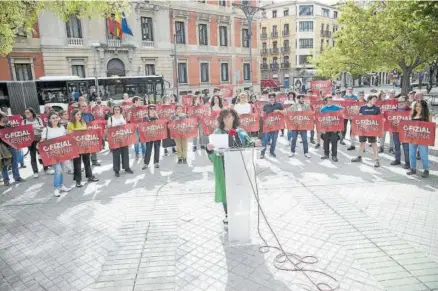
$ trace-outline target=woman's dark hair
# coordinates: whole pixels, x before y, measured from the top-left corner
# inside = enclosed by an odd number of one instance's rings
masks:
[[[293,96],[292,99],[294,101],[295,101],[297,96],[295,92],[290,92],[287,94],[288,98],[291,94]]]
[[[215,98],[217,97],[219,101],[218,104],[221,109],[223,108],[223,105],[222,100],[219,95],[214,95],[212,99],[211,100],[211,107],[214,107],[215,105]]]
[[[268,94],[268,98],[270,98],[272,95],[275,99],[276,98],[276,94],[272,92]]]
[[[226,108],[228,109],[223,109],[220,113],[217,119],[219,125],[219,129],[224,130],[225,127],[224,118],[231,114],[233,117],[233,123],[232,128],[235,129],[239,127],[240,123],[240,119],[238,114],[234,109],[230,109]]]
[[[48,115],[48,126],[52,128],[53,126],[51,120],[51,116],[55,115],[59,117],[58,113],[54,112],[56,111],[51,111]],[[60,123],[59,121],[57,127],[61,127]]]
[[[429,109],[426,101],[424,100],[418,100],[415,104],[415,105],[412,110],[412,117],[413,119],[416,115],[417,109],[416,111],[416,106],[419,101],[421,105],[421,109],[420,118],[422,119],[429,120],[430,112],[429,114]]]
[[[29,107],[25,109],[26,112],[26,110],[31,112],[33,116],[33,118],[36,118],[37,116],[36,111],[31,107]]]
[[[76,120],[75,116],[79,111],[82,114],[80,110],[78,109],[73,109],[71,113],[71,116],[70,121],[74,124],[76,124]],[[81,115],[81,119],[80,121],[81,123],[85,123]]]
[[[378,99],[376,98],[379,98],[375,95],[369,95],[367,98],[367,102],[369,102],[374,98]]]
[[[120,110],[120,114],[124,113],[123,112],[123,108],[119,105],[114,105],[112,108],[111,112],[114,116],[114,110],[115,108],[119,108]]]

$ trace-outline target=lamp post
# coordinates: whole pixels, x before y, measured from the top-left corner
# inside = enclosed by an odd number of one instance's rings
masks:
[[[101,46],[100,43],[92,43],[93,48],[94,62],[94,68],[95,84],[97,97],[100,97],[100,93],[98,81],[97,68],[97,48]]]
[[[178,99],[179,97],[179,82],[178,77],[179,79],[178,70],[177,49],[177,37],[178,33],[177,33],[173,35],[174,42],[173,51],[173,53],[169,56],[173,57],[173,65],[175,74],[174,75],[174,86],[176,90],[176,95]]]
[[[252,72],[253,74],[252,67],[252,22],[256,13],[265,10],[265,9],[261,7],[255,7],[251,6],[250,1],[246,0],[248,1],[241,1],[241,3],[232,3],[233,7],[239,8],[245,15],[246,18],[248,23],[248,34],[247,36],[249,44],[249,49],[250,69],[250,76],[251,84],[250,89],[252,89]]]

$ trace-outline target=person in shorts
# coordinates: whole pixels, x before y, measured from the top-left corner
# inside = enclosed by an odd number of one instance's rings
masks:
[[[372,146],[373,153],[373,157],[375,162],[373,167],[380,167],[378,152],[377,141],[377,137],[373,136],[359,136],[359,140],[360,144],[359,153],[358,157],[351,160],[351,162],[361,162],[362,158],[361,154],[365,152],[365,143],[368,141]],[[381,114],[380,108],[375,105],[377,100],[377,95],[370,95],[367,99],[368,103],[360,108],[360,115],[377,115]]]

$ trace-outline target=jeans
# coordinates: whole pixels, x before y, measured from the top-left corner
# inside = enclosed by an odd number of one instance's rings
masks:
[[[17,150],[17,163],[22,166],[24,165],[24,157],[22,149],[18,149],[20,150]]]
[[[139,130],[137,127],[136,131],[137,137],[137,143],[134,144],[134,147],[135,153],[137,156],[140,155],[140,147],[141,149],[142,155],[145,155],[146,151],[146,147],[145,143],[140,143],[140,139]]]
[[[93,177],[91,167],[90,158],[90,154],[80,154],[79,157],[73,159],[74,179],[77,183],[80,183],[82,179],[81,170],[81,161],[82,161],[84,165],[86,178],[91,178]]]
[[[12,157],[11,164],[13,177],[15,181],[21,178],[20,177],[18,166],[17,155],[17,150],[12,148],[8,148],[11,153]],[[3,167],[2,171],[2,175],[3,179],[5,182],[10,180],[7,167]]]
[[[418,152],[419,151],[423,167],[424,171],[429,169],[428,150],[428,146],[413,144],[409,144],[409,156],[411,169],[416,169],[416,153],[418,148]]]
[[[401,151],[400,147],[402,146],[404,155],[405,163],[405,164],[409,165],[410,164],[409,157],[409,144],[407,143],[401,143],[399,138],[399,134],[398,132],[394,132],[393,134],[393,138],[395,155],[395,161],[400,162],[401,160]]]
[[[315,134],[315,130],[311,130],[310,133],[311,137],[310,135],[310,139],[314,139]]]
[[[37,141],[35,141],[30,145],[32,146],[28,147],[31,159],[31,164],[33,171],[34,175],[36,173],[38,173],[37,156]],[[44,171],[47,171],[48,167],[45,166],[43,167]],[[40,163],[42,164],[41,160]]]
[[[263,155],[266,151],[267,145],[271,140],[270,153],[273,154],[274,154],[276,146],[278,135],[279,132],[277,131],[271,131],[273,132],[264,133],[262,143],[262,148],[261,152]]]
[[[331,145],[332,157],[337,157],[337,147],[338,139],[339,137],[338,132],[327,132],[323,134],[323,140],[324,154],[325,156],[329,156],[330,152],[330,143]]]
[[[122,162],[122,167],[125,171],[130,169],[129,158],[129,149],[126,145],[126,147],[122,147],[115,149],[112,150],[113,160],[113,169],[115,173],[120,172],[120,165]]]
[[[299,135],[300,135],[303,143],[304,154],[308,153],[308,147],[307,134],[307,130],[303,130],[297,131],[299,130],[295,130],[291,131],[288,132],[291,132],[292,141],[291,146],[291,152],[294,153],[295,153],[296,144],[298,136]]]
[[[158,164],[159,162],[160,150],[161,140],[157,140],[159,141],[152,141],[147,143],[145,156],[144,157],[144,164],[148,165],[150,161],[152,153],[152,150],[154,150],[154,164]]]
[[[383,147],[385,143],[386,135],[390,132],[384,132],[380,138],[380,147]],[[391,134],[390,137],[390,148],[392,148],[394,144],[393,140],[393,136]]]
[[[54,171],[54,189],[60,189],[63,184],[64,177],[63,173],[64,169],[64,161],[63,163],[59,163],[54,165],[53,167]]]

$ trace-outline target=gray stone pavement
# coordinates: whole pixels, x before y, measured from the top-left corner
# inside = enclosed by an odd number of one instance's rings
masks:
[[[272,265],[279,251],[272,249],[267,253],[259,252],[264,243],[258,236],[254,222],[252,245],[238,246],[229,243],[222,224],[223,214],[222,206],[214,202],[212,166],[203,152],[189,153],[189,165],[177,165],[173,156],[163,157],[160,169],[141,170],[141,162],[132,160],[135,175],[124,175],[116,179],[113,175],[109,151],[98,154],[104,165],[93,169],[101,180],[57,198],[52,196],[52,177],[45,176],[6,188],[0,188],[0,290],[240,290],[317,290],[308,279],[334,287],[339,283],[339,290],[438,290],[438,156],[432,156],[431,178],[408,177],[402,168],[388,165],[393,157],[383,153],[381,160],[382,167],[375,170],[368,156],[361,165],[349,163],[355,153],[348,152],[340,145],[339,163],[320,160],[321,150],[311,149],[312,159],[305,159],[299,143],[297,156],[292,159],[287,158],[288,150],[285,138],[280,138],[277,149],[278,159],[256,160],[261,204],[273,229],[286,252],[294,253],[293,262],[303,256],[316,256],[318,260],[317,264],[297,266],[309,270],[305,272],[280,271]],[[277,246],[275,239],[262,219],[260,231],[270,245]],[[311,270],[318,270],[335,277],[335,281]],[[292,268],[291,263],[277,266]],[[31,175],[28,168],[22,175]],[[72,178],[67,174],[66,179],[70,182]],[[254,206],[254,221],[257,210]]]

